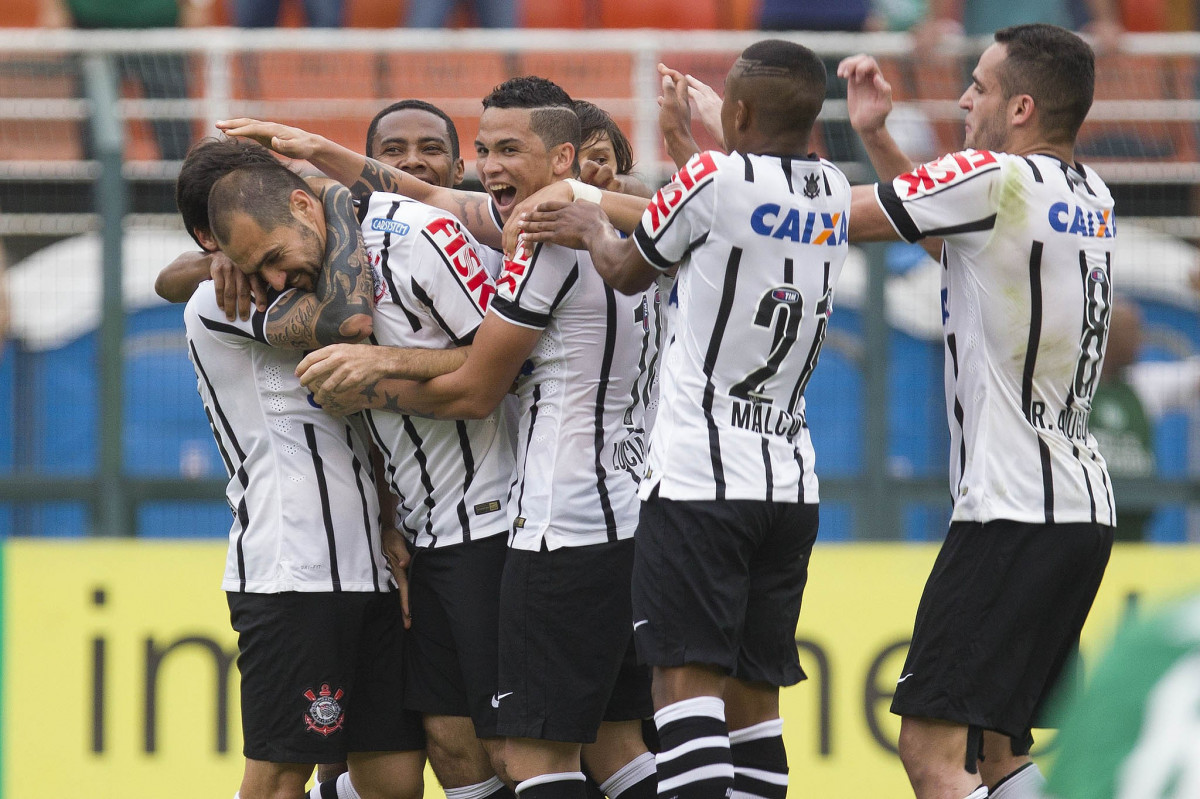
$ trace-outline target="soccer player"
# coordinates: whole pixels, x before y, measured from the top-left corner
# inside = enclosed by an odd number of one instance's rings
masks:
[[[608,112],[592,103],[584,100],[573,100],[573,107],[580,121],[581,131],[581,146],[578,156],[581,180],[602,189],[649,198],[653,193],[643,182],[631,174],[634,164],[631,143]]]
[[[293,375],[300,353],[286,347],[311,347],[339,340],[358,340],[370,333],[371,284],[347,190],[332,185],[325,197],[329,220],[309,203],[283,258],[303,264],[313,293],[282,292],[265,313],[254,310],[248,320],[227,320],[211,282],[201,283],[184,309],[190,355],[197,374],[199,391],[230,478],[227,494],[234,516],[224,582],[239,643],[245,771],[238,796],[242,799],[301,797],[313,764],[348,760],[351,772],[330,785],[340,797],[415,799],[420,796],[423,740],[419,717],[404,710],[394,676],[402,666],[400,601],[387,569],[400,576],[407,556],[397,530],[382,531],[366,447],[355,428],[318,410]],[[282,172],[315,202],[304,182],[273,159],[247,155],[245,143],[211,141],[195,147],[182,168],[180,194],[189,195],[198,183],[210,182],[221,156]],[[189,226],[199,243],[215,241],[206,216]],[[328,260],[324,273],[314,269]]]
[[[1029,796],[1041,779],[1029,756],[1030,731],[1075,646],[1107,564],[1115,521],[1111,480],[1086,423],[1102,365],[1113,298],[1115,223],[1112,197],[1097,173],[1074,160],[1075,137],[1092,103],[1094,54],[1079,37],[1053,25],[1027,25],[1002,29],[981,57],[959,105],[965,110],[965,149],[915,169],[886,132],[891,90],[873,59],[863,55],[844,60],[838,72],[849,81],[850,114],[884,183],[854,188],[851,239],[944,238],[942,305],[946,358],[946,402],[951,435],[950,485],[954,504],[950,528],[919,604],[911,646],[891,709],[902,717],[899,752],[918,799]]]
[[[784,799],[789,778],[778,701],[778,688],[804,679],[793,640],[818,521],[818,488],[803,396],[825,336],[833,291],[845,259],[850,186],[835,165],[806,153],[810,131],[823,102],[826,72],[819,58],[804,46],[768,39],[745,49],[728,74],[722,117],[729,154],[707,152],[694,155],[650,203],[632,239],[622,239],[595,211],[581,205],[545,204],[525,219],[528,243],[550,239],[585,245],[605,281],[623,291],[638,291],[678,264],[678,308],[673,308],[657,418],[651,434],[633,577],[634,625],[639,658],[653,665],[655,717],[662,751],[658,756],[659,796],[720,799],[729,795]],[[664,81],[668,106],[687,108],[686,82]]]
[[[608,796],[645,797],[654,793],[653,759],[641,743],[640,719],[650,713],[648,676],[629,662],[632,633],[629,585],[644,432],[642,422],[656,340],[654,297],[644,293],[625,298],[605,286],[580,253],[548,244],[507,264],[497,283],[497,292],[464,365],[453,373],[420,384],[386,379],[366,347],[352,347],[315,354],[300,366],[304,379],[323,404],[366,399],[373,408],[388,404],[443,418],[474,418],[491,413],[515,380],[522,409],[516,477],[509,497],[510,541],[501,592],[499,731],[506,736],[505,766],[523,799],[584,795],[580,758]],[[502,223],[525,197],[573,174],[580,127],[565,91],[541,78],[517,78],[498,86],[485,100],[476,147],[487,217]],[[371,372],[380,380],[354,377]]]

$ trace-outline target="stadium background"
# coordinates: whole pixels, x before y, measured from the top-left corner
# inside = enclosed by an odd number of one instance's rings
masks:
[[[753,2],[608,0],[586,3],[526,0],[522,11],[530,31],[382,31],[401,17],[398,2],[351,1],[350,30],[77,32],[32,29],[34,0],[6,0],[0,11],[0,240],[7,254],[11,327],[0,349],[0,719],[0,799],[83,796],[219,796],[233,793],[240,768],[234,640],[218,585],[228,521],[221,461],[209,435],[183,345],[181,310],[156,300],[150,287],[160,267],[191,243],[178,224],[171,195],[178,162],[162,160],[150,121],[186,115],[196,136],[209,134],[212,120],[247,115],[301,125],[359,150],[371,115],[394,99],[416,95],[446,108],[457,120],[469,165],[480,96],[512,74],[539,73],[611,111],[633,140],[639,172],[653,183],[671,172],[655,133],[658,60],[719,86],[735,54],[752,40]],[[856,249],[842,278],[817,380],[809,388],[809,415],[822,478],[822,531],[797,644],[812,680],[786,695],[794,795],[902,795],[905,779],[892,752],[897,726],[885,711],[920,591],[948,516],[937,265],[909,247]],[[1080,157],[1100,169],[1118,197],[1120,290],[1139,304],[1147,330],[1141,359],[1185,366],[1200,347],[1196,271],[1200,34],[1131,34],[1098,64],[1098,101],[1083,132]],[[1086,637],[1089,649],[1137,602],[1197,587],[1200,575],[1200,405],[1194,397],[1154,423],[1158,477],[1119,485],[1123,507],[1152,510],[1148,544],[1119,546]],[[962,145],[958,95],[979,42],[951,39],[940,54],[915,53],[906,35],[793,34],[831,59],[860,50],[880,54],[901,102],[893,121],[907,148],[927,157]],[[121,54],[132,51],[182,55],[190,83],[186,98],[147,101],[113,69]],[[844,102],[828,101],[813,147],[837,159],[854,181],[871,177],[847,133]],[[93,159],[84,159],[85,125],[92,127]]]

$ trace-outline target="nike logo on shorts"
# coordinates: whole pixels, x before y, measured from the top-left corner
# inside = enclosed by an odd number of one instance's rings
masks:
[[[498,709],[500,701],[504,698],[513,694],[515,692],[507,692],[502,694],[496,693],[491,699],[491,705],[494,709]]]
[[[633,622],[633,630],[637,630],[639,627],[648,623],[648,619],[644,619]]]
[[[910,672],[897,680],[897,684],[903,683],[906,680],[914,674]]]

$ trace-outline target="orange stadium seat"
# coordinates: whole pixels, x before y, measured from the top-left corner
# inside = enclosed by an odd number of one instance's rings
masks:
[[[82,156],[79,120],[0,120],[0,160],[75,160]],[[71,99],[75,96],[76,80],[69,62],[64,58],[22,55],[0,58],[0,97],[6,98]]]
[[[1151,120],[1111,121],[1093,120],[1085,123],[1080,133],[1080,152],[1088,159],[1111,158],[1120,160],[1146,158],[1189,161],[1197,158],[1194,123]],[[1117,54],[1097,57],[1095,100],[1100,101],[1143,101],[1193,99],[1193,67],[1187,58]]]
[[[38,4],[39,0],[4,0],[0,5],[0,27],[32,27],[36,24]]]
[[[715,29],[718,25],[718,0],[697,0],[682,6],[674,0],[600,0],[600,23],[603,28]]]
[[[632,57],[629,53],[609,52],[530,52],[515,55],[517,73],[544,76],[554,81],[564,88],[570,95],[581,99],[630,97],[632,90]]]

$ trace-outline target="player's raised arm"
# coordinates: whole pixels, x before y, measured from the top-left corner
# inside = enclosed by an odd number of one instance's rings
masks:
[[[216,126],[228,135],[250,138],[282,155],[307,161],[330,177],[348,187],[357,195],[380,191],[396,193],[441,209],[456,216],[480,242],[490,246],[500,247],[500,233],[488,212],[487,194],[447,188],[431,184],[356,152],[316,134],[276,123],[242,118],[218,122]]]
[[[659,124],[668,153],[677,167],[681,168],[699,149],[691,130],[691,113],[688,81],[687,76],[660,63],[657,67],[661,77],[661,94],[658,100],[660,109]]]
[[[564,179],[541,189],[516,206],[504,227],[503,247],[506,254],[515,253],[519,238],[524,231],[523,220],[539,206],[549,203],[569,203],[578,199],[588,204],[598,205],[609,223],[618,230],[630,234],[636,229],[646,208],[647,202],[645,197],[601,190],[594,187],[581,186],[579,181]],[[526,242],[553,241],[549,235],[539,236],[549,232],[539,228],[539,235],[526,235]]]
[[[839,63],[837,75],[847,81],[847,103],[851,124],[864,144],[872,165],[882,180],[889,181],[913,169],[914,163],[902,152],[886,127],[886,120],[893,107],[891,86],[884,77],[877,61],[869,55],[860,54],[845,58]]]

